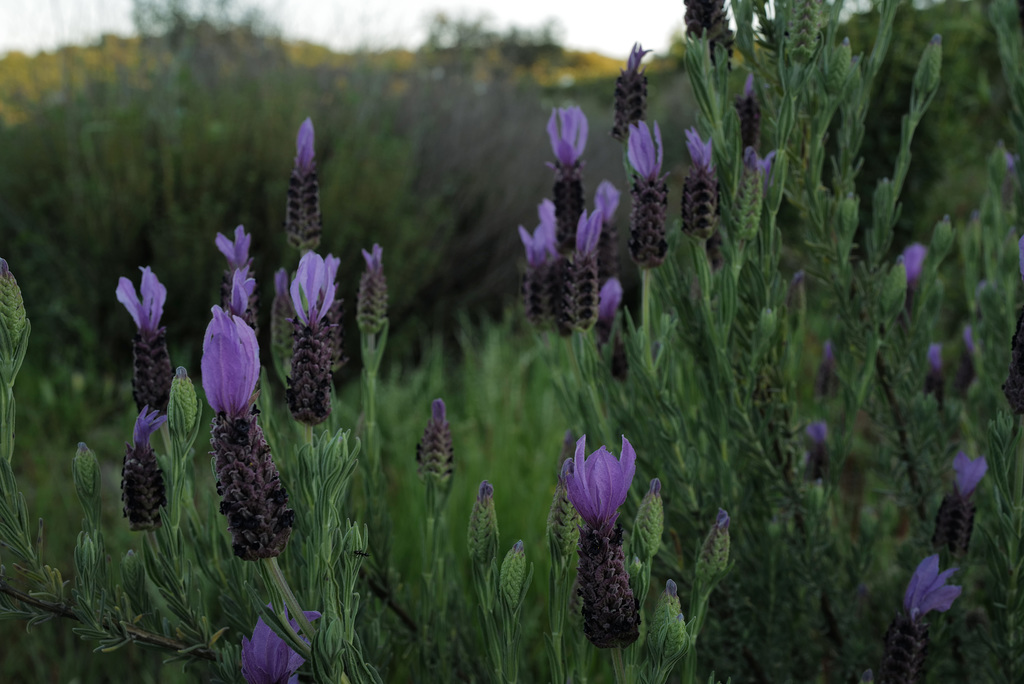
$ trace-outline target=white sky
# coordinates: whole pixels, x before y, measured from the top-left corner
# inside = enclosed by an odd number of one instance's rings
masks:
[[[240,0],[234,4],[258,7],[283,33],[285,38],[309,40],[341,51],[363,46],[376,49],[398,46],[415,47],[423,41],[427,18],[440,9],[452,16],[476,17],[485,12],[494,18],[494,26],[500,30],[513,25],[535,29],[552,17],[560,22],[566,47],[625,57],[635,41],[664,54],[672,31],[682,26],[683,0],[644,0],[631,11],[629,2],[606,0]],[[133,32],[132,14],[133,0],[0,0],[0,54],[13,50],[32,53],[70,43],[88,43],[104,32],[127,36]]]

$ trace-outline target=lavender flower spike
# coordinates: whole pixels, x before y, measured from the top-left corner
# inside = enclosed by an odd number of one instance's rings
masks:
[[[337,265],[333,263],[334,258],[329,254],[327,258],[333,268],[328,268],[329,264],[323,257],[311,251],[306,253],[300,261],[296,276],[292,281],[290,288],[290,295],[298,317],[304,324],[312,328],[318,327],[333,303],[336,289],[332,272],[336,273]]]
[[[687,147],[693,164],[709,171],[714,171],[712,160],[712,141],[710,137],[706,143],[702,140],[699,133],[696,128],[691,127],[685,131],[687,142]]]
[[[312,168],[313,159],[315,155],[314,146],[314,130],[311,118],[307,117],[301,125],[297,135],[296,144],[297,153],[295,159],[295,165],[300,172],[304,173],[308,173]]]
[[[121,487],[122,491],[123,515],[128,518],[130,529],[134,531],[154,529],[161,526],[159,509],[166,504],[165,488],[162,474],[153,451],[149,443],[151,435],[167,421],[167,416],[146,406],[139,414],[134,427],[132,444],[127,443],[123,462]]]
[[[914,572],[905,594],[903,604],[904,609],[911,619],[917,621],[933,610],[944,612],[949,610],[953,602],[961,593],[963,587],[955,585],[946,585],[947,580],[960,568],[951,568],[939,574],[939,554],[933,554],[922,561]]]
[[[134,284],[128,279],[124,277],[119,278],[116,294],[117,299],[125,306],[131,316],[143,338],[151,340],[157,337],[164,305],[166,301],[167,293],[166,287],[161,284],[149,266],[140,269],[142,273],[141,284],[141,299],[136,293]]]
[[[223,234],[218,232],[215,240],[215,244],[220,252],[226,257],[231,271],[250,265],[249,253],[252,236],[245,233],[244,225],[237,225],[234,234],[234,242]]]
[[[579,107],[557,108],[553,110],[547,126],[547,130],[555,156],[562,165],[568,167],[575,165],[585,149],[588,131],[587,119]]]
[[[628,158],[635,171],[642,177],[650,181],[656,181],[660,172],[663,160],[663,148],[660,130],[658,123],[654,122],[654,131],[653,140],[646,122],[641,121],[634,125],[629,125]]]
[[[586,458],[586,434],[577,441],[574,459],[563,466],[563,476],[565,480],[569,499],[591,529],[608,534],[613,529],[618,516],[618,508],[624,503],[635,472],[636,453],[628,440],[623,435],[620,459],[616,459],[603,445]]]
[[[248,415],[250,401],[259,376],[259,346],[254,332],[240,317],[231,315],[215,305],[212,309],[213,318],[207,328],[204,340],[201,364],[202,382],[209,404],[218,415],[223,414],[230,418],[238,418]]]
[[[242,637],[241,664],[242,674],[248,684],[297,684],[298,679],[296,672],[306,660],[292,649],[259,617],[251,639]],[[322,616],[318,611],[303,611],[307,620],[312,621]],[[287,620],[297,634],[300,627],[294,619]],[[308,642],[306,637],[299,637]],[[287,618],[287,607],[284,614]]]
[[[964,451],[959,451],[954,459],[953,466],[956,476],[956,490],[961,497],[966,499],[971,496],[982,478],[986,473],[988,468],[986,458],[982,456],[971,460]]]

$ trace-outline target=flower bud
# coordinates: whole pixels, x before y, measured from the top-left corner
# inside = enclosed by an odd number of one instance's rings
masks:
[[[664,653],[670,657],[675,654],[679,654],[687,647],[689,640],[686,623],[684,615],[680,612],[668,623],[664,645]]]
[[[141,607],[138,603],[145,602],[147,597],[146,586],[146,576],[143,559],[131,549],[122,557],[121,570],[121,576],[126,592],[133,602],[133,608],[138,611]]]
[[[366,270],[361,277],[357,299],[357,320],[360,331],[366,334],[374,334],[380,331],[387,319],[387,302],[388,298],[386,278],[383,273],[382,262],[382,249],[380,245],[374,244],[370,252],[361,251],[366,262]]]
[[[922,96],[927,96],[937,88],[940,80],[942,57],[941,35],[935,34],[926,47],[922,54],[913,82],[914,91]]]
[[[193,384],[185,368],[179,366],[172,381],[168,406],[168,426],[174,438],[180,440],[187,439],[195,429],[201,414],[201,410]]]
[[[839,202],[839,226],[840,232],[844,235],[854,235],[858,226],[859,220],[859,198],[852,193],[850,193]]]
[[[471,513],[467,535],[469,554],[473,561],[481,565],[488,565],[497,554],[499,541],[499,531],[493,499],[493,486],[485,479],[480,485],[477,498]]]
[[[702,584],[706,585],[718,575],[724,571],[728,563],[730,542],[729,532],[730,518],[727,512],[723,509],[719,509],[718,516],[705,541],[697,561],[696,568],[697,580]]]
[[[16,279],[4,259],[0,257],[0,326],[5,329],[12,347],[16,348],[27,326],[27,317],[22,294]]]
[[[519,604],[526,572],[525,552],[523,542],[519,539],[507,553],[501,567],[499,584],[501,593],[510,609],[514,610]]]
[[[655,478],[651,481],[648,493],[644,496],[637,513],[633,531],[634,539],[633,549],[644,559],[649,562],[657,553],[661,546],[664,519],[663,504],[660,494],[661,486],[659,478]]]
[[[936,255],[936,259],[941,259],[947,254],[953,243],[953,231],[949,216],[945,215],[934,227],[930,248],[930,252]]]
[[[845,38],[842,42],[833,52],[828,64],[826,76],[826,91],[830,94],[837,94],[841,89],[850,71],[852,54],[849,38]]]
[[[79,442],[76,454],[73,459],[73,478],[78,496],[90,525],[95,528],[99,524],[100,504],[100,475],[98,462],[95,455],[84,442]]]
[[[902,263],[898,263],[890,269],[883,283],[881,293],[881,312],[885,323],[892,321],[904,308],[907,295],[907,282],[906,269]]]
[[[672,627],[672,623],[676,621],[676,617],[681,614],[681,605],[678,596],[676,583],[670,579],[666,583],[665,591],[660,596],[651,619],[650,635],[653,640],[653,644],[663,657],[668,657],[674,654],[665,648]]]
[[[547,537],[553,554],[560,559],[569,559],[573,557],[579,538],[579,528],[581,521],[578,513],[568,500],[564,482],[560,477],[555,491],[547,522]],[[571,437],[571,431],[566,434]]]

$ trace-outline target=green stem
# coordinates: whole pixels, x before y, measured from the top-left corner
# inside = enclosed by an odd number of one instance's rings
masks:
[[[642,269],[642,315],[641,324],[645,332],[646,346],[646,357],[649,368],[653,368],[653,323],[650,312],[651,304],[651,283],[653,276],[653,269],[647,268]]]
[[[622,650],[619,646],[611,650],[612,657],[616,680],[617,684],[626,684],[627,682],[625,670],[623,665]]]
[[[0,454],[9,464],[12,460],[13,456],[15,425],[15,401],[12,387],[4,383],[0,391],[0,425],[4,428],[0,432]]]
[[[263,559],[287,606],[291,617],[296,620],[299,626],[301,633],[307,636],[311,643],[316,633],[315,629],[306,617],[298,601],[287,582],[275,557]],[[301,654],[306,660],[311,657],[311,653]]]
[[[303,436],[304,444],[313,445],[313,426],[310,424],[303,424]]]

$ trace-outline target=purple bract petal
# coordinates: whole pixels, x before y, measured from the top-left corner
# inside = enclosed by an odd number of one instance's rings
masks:
[[[445,403],[440,397],[432,401],[432,420],[435,425],[439,426],[443,426],[447,424],[446,413],[446,407]]]
[[[382,247],[375,242],[370,251],[362,250],[362,254],[366,263],[367,271],[371,273],[380,273],[382,270]]]
[[[645,121],[640,121],[636,124],[629,125],[629,138],[627,146],[627,154],[629,161],[638,175],[652,181],[656,180],[660,172],[663,159],[663,150],[660,129],[657,122],[654,123],[654,133],[653,138]]]
[[[333,303],[336,289],[334,278],[340,261],[330,255],[326,259],[311,251],[305,254],[300,261],[297,273],[290,286],[290,293],[298,318],[306,325],[312,327],[317,326],[325,316]]]
[[[148,443],[151,436],[161,425],[167,421],[167,415],[161,413],[157,410],[151,410],[146,405],[139,414],[135,423],[133,434],[133,447],[137,448],[141,445]]]
[[[141,299],[137,294],[133,283],[124,277],[120,277],[116,291],[116,297],[126,308],[132,317],[139,331],[149,338],[155,337],[159,327],[167,292],[166,287],[161,284],[148,266],[140,269],[142,273],[141,284]]]
[[[275,272],[274,278],[275,294],[278,295],[284,295],[288,293],[289,283],[289,278],[287,270],[285,268],[281,268]]]
[[[753,73],[749,73],[745,81],[743,93],[745,98],[751,98],[754,94],[754,78]]]
[[[201,364],[202,382],[208,402],[216,413],[223,413],[231,417],[240,417],[248,414],[249,404],[259,376],[259,348],[254,331],[239,317],[230,315],[215,305],[212,309],[213,318],[207,328],[204,339]]]
[[[729,514],[725,510],[720,508],[716,517],[715,527],[722,531],[728,531],[731,521]]]
[[[816,421],[809,424],[806,428],[806,433],[815,443],[820,444],[824,443],[827,438],[827,423],[824,421]]]
[[[643,50],[641,45],[638,41],[634,45],[627,60],[627,65],[626,72],[638,73],[638,71],[644,55],[653,51],[650,50]]]
[[[306,661],[297,653],[259,617],[251,640],[243,637],[241,653],[241,667],[243,676],[248,684],[280,684],[286,681],[291,682],[290,678]],[[305,616],[310,622],[322,616],[316,611],[304,611]],[[289,624],[298,635],[299,629],[296,619],[288,619]],[[306,636],[299,636],[304,642],[310,643]],[[287,608],[284,613],[287,619]]]
[[[599,211],[602,215],[604,223],[608,223],[612,221],[620,199],[620,192],[610,181],[604,180],[598,186],[595,196],[595,211]]]
[[[829,339],[825,341],[824,346],[823,355],[825,362],[830,363],[834,363],[835,359],[834,354],[832,341]]]
[[[249,253],[252,236],[245,233],[244,225],[238,225],[235,230],[233,241],[223,234],[218,232],[215,239],[215,244],[220,252],[226,257],[229,269],[234,270],[249,265]]]
[[[966,325],[963,331],[963,340],[968,353],[972,355],[975,353],[975,347],[973,339],[973,335],[972,326]]]
[[[620,282],[617,278],[612,277],[608,279],[602,287],[599,296],[598,319],[603,322],[610,324],[614,319],[616,313],[621,303],[623,295],[623,289]]]
[[[903,605],[906,612],[912,619],[917,620],[932,610],[944,612],[950,608],[954,599],[960,595],[962,587],[954,585],[946,586],[946,582],[952,574],[956,572],[959,568],[951,568],[939,574],[939,562],[938,553],[923,560],[914,572],[905,594]]]
[[[564,166],[569,167],[575,165],[585,148],[588,130],[587,120],[579,106],[570,108],[557,108],[553,110],[547,126],[547,130],[556,159]]]
[[[298,132],[296,143],[297,154],[295,158],[295,166],[304,174],[309,173],[312,169],[314,154],[314,129],[311,119],[307,117],[302,123]]]
[[[927,360],[932,370],[938,372],[942,370],[942,345],[939,343],[930,343],[927,355]]]
[[[600,238],[602,225],[602,214],[596,211],[589,215],[585,209],[579,219],[577,228],[576,243],[576,249],[579,254],[584,255],[592,253],[597,247]]]
[[[248,307],[249,298],[254,294],[256,285],[255,279],[248,277],[248,267],[242,267],[234,271],[232,279],[231,301],[230,302],[229,313],[238,316],[244,316],[245,312]]]
[[[987,462],[984,456],[971,460],[964,451],[959,451],[953,460],[953,468],[956,474],[956,491],[965,499],[970,497],[987,471]]]
[[[618,515],[617,509],[625,500],[635,472],[635,452],[629,442],[623,436],[621,457],[617,460],[603,445],[589,456],[585,458],[586,440],[585,434],[577,442],[574,461],[567,461],[562,471],[569,499],[581,516],[591,528],[606,533],[612,529]]]
[[[492,485],[487,480],[483,480],[480,485],[478,491],[478,501],[483,502],[493,497],[494,489]]]
[[[519,234],[525,248],[528,266],[535,269],[543,266],[547,258],[547,251],[544,237],[539,234],[541,230],[540,226],[532,236],[521,224],[518,228]]]
[[[540,222],[534,232],[535,237],[540,236],[543,240],[544,247],[553,258],[558,258],[558,253],[556,239],[556,232],[557,222],[554,202],[549,199],[545,199],[537,206],[538,216]]]
[[[927,254],[927,248],[923,245],[919,243],[914,243],[905,248],[902,254],[904,267],[905,267],[908,287],[915,287],[921,275],[923,264]]]
[[[690,128],[685,131],[685,135],[687,140],[687,147],[693,164],[704,168],[708,170],[713,170],[712,159],[712,141],[710,137],[706,143],[702,140],[696,128]]]

